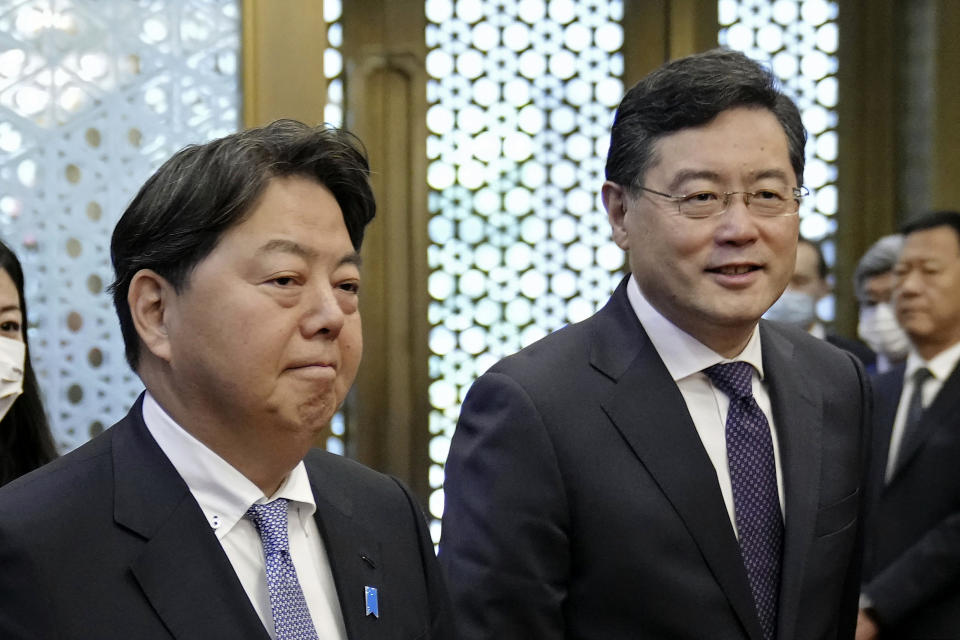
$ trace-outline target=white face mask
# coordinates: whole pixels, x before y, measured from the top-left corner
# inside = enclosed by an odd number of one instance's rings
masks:
[[[790,324],[805,330],[815,323],[816,317],[816,300],[812,295],[802,292],[787,290],[781,296],[762,316],[766,319]]]
[[[893,308],[889,303],[878,303],[874,305],[862,307],[859,315],[858,334],[867,344],[874,351],[885,356],[892,361],[899,361],[906,357],[910,347],[909,338],[897,322]]]
[[[24,342],[5,337],[0,337],[0,420],[5,416],[14,402],[22,393],[26,347]]]

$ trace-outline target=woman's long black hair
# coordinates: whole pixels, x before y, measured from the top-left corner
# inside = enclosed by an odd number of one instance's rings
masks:
[[[0,241],[0,267],[8,273],[17,289],[22,318],[22,329],[26,352],[22,395],[18,397],[0,422],[0,486],[54,459],[57,455],[42,401],[38,384],[31,364],[27,330],[28,317],[24,296],[24,280],[22,268],[15,254]]]

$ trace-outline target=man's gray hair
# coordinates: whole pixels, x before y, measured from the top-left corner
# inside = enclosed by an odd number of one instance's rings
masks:
[[[857,265],[854,276],[855,295],[862,303],[866,298],[865,286],[868,279],[892,270],[896,264],[903,245],[903,237],[900,233],[882,237],[873,244],[864,254]]]

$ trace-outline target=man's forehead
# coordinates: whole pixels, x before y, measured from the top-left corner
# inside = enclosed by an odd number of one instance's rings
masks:
[[[960,235],[951,225],[941,225],[911,232],[905,236],[903,248],[900,255],[900,260],[945,257],[960,255]]]
[[[797,179],[791,160],[789,139],[785,130],[772,111],[762,108],[736,107],[722,112],[715,118],[704,124],[683,128],[662,134],[651,145],[647,171],[659,169],[669,171],[671,180],[675,182],[697,179],[718,179],[724,177],[721,173],[730,169],[719,165],[729,157],[724,153],[718,157],[709,157],[701,147],[700,136],[709,135],[716,130],[711,128],[721,116],[735,111],[745,114],[746,118],[772,119],[782,137],[783,144],[764,145],[755,150],[755,157],[763,161],[759,165],[742,167],[738,175],[749,180],[761,180],[767,178],[774,178],[792,182]],[[765,128],[758,125],[757,131]]]

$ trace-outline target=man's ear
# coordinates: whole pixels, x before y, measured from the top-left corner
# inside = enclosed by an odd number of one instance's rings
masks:
[[[174,288],[167,280],[151,269],[142,269],[135,274],[128,289],[127,301],[135,328],[143,345],[157,358],[169,362],[171,354],[167,323],[170,304],[176,295]]]
[[[625,225],[625,219],[627,203],[626,199],[627,195],[623,186],[608,180],[602,184],[601,195],[603,204],[607,212],[608,219],[612,230],[612,238],[617,245],[625,251],[629,249],[629,243]]]

